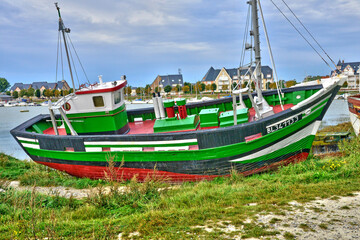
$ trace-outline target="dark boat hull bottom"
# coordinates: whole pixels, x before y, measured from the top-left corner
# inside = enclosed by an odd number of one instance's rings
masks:
[[[59,163],[36,161],[37,163],[48,166],[55,169],[66,172],[73,176],[84,178],[96,179],[117,178],[118,181],[129,180],[136,176],[137,181],[145,181],[150,178],[173,182],[209,180],[219,177],[226,177],[231,174],[223,175],[201,175],[177,173],[152,169],[146,169],[122,167],[114,167],[114,171],[111,171],[110,167],[102,166],[76,165]],[[308,156],[309,152],[302,152],[270,164],[265,164],[261,167],[239,173],[246,176],[266,171],[266,170],[275,169],[281,166],[287,165],[291,163],[295,163],[306,160]]]

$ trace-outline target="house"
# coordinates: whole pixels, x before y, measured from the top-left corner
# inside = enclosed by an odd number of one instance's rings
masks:
[[[156,88],[157,86],[160,90],[161,88],[161,92],[164,92],[164,88],[167,86],[175,87],[180,84],[181,88],[184,86],[184,83],[182,74],[175,74],[173,75],[158,75],[151,85],[151,89],[154,91]]]
[[[70,90],[70,85],[69,87],[68,83],[64,80],[53,83],[49,83],[45,81],[41,82],[34,82],[30,84],[16,83],[11,87],[10,92],[12,93],[15,91],[19,92],[23,89],[27,89],[32,88],[35,90],[39,89],[41,94],[47,89],[51,90],[56,89],[60,91],[63,90]]]
[[[347,79],[348,87],[349,88],[356,88],[359,83],[360,66],[360,62],[345,62],[344,60],[340,61],[340,59],[336,66],[337,68],[337,70],[342,71],[344,75],[348,76],[348,81]],[[332,70],[331,75],[331,76],[335,76],[336,72]]]
[[[0,94],[0,102],[7,102],[12,100],[13,98],[11,96],[7,95]]]
[[[233,83],[239,83],[238,74],[239,69],[237,68],[227,69],[223,67],[222,69],[215,69],[211,66],[201,81],[206,85],[215,83],[217,87],[217,91],[231,91],[231,87]],[[261,71],[262,69],[263,89],[267,89],[267,83],[274,83],[273,77],[273,73],[272,69],[268,66],[262,66]],[[240,69],[240,78],[241,84],[250,80],[250,74],[248,69]],[[254,66],[251,70],[254,71]]]

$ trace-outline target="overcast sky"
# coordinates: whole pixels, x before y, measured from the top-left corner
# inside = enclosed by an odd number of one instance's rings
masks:
[[[245,0],[123,0],[104,0],[100,1],[78,0],[59,0],[62,16],[66,27],[72,28],[70,35],[90,81],[95,83],[98,75],[103,75],[104,81],[119,80],[121,75],[126,75],[130,86],[144,86],[154,80],[157,75],[176,74],[180,67],[184,77],[184,81],[193,82],[200,80],[211,66],[215,68],[233,68],[239,66],[242,43],[248,6]],[[43,81],[54,82],[56,78],[56,59],[58,32],[58,19],[53,0],[0,0],[0,77],[5,77],[12,85],[16,82],[30,83],[34,81]],[[360,0],[285,0],[334,60],[344,59],[349,62],[360,61]],[[279,77],[286,80],[295,79],[300,81],[307,75],[325,75],[330,73],[330,69],[294,30],[272,4],[270,0],[262,0],[262,3]],[[261,29],[263,65],[270,65],[262,27]],[[85,78],[78,68],[79,82],[85,82]],[[286,10],[281,0],[274,0],[282,9]],[[70,82],[67,72],[64,79]],[[56,79],[61,80],[61,73]]]

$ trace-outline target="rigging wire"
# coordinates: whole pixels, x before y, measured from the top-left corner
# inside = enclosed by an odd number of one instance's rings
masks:
[[[335,69],[332,69],[328,62],[324,59],[321,55],[314,47],[306,38],[298,29],[291,21],[283,12],[274,2],[273,0],[270,0],[272,3],[285,18],[293,27],[299,34],[308,44],[318,55],[332,71]]]
[[[279,81],[275,65],[275,61],[274,60],[272,51],[269,38],[265,21],[260,0],[258,0],[258,3],[260,12],[263,25],[265,34],[268,47],[269,52],[270,54],[270,58],[274,71],[274,75],[276,79],[276,81],[275,82],[278,94],[280,103],[282,110],[284,110],[283,104],[281,98],[281,93],[280,95],[281,90],[279,90],[278,81]]]
[[[80,65],[87,80],[88,84],[90,84],[90,82],[86,73],[82,64],[75,48],[69,35],[67,35],[69,40],[70,40],[71,45],[74,51]]]
[[[285,5],[298,21],[307,32],[317,44],[321,49],[324,53],[335,66],[336,69],[337,66],[333,60],[327,53],[315,38],[306,27],[293,11],[288,5],[285,1],[286,0],[282,0],[282,1]]]
[[[69,49],[70,56],[74,71],[75,71],[76,78],[78,83],[79,88],[80,88],[80,84],[79,79],[76,68],[72,55],[71,49]],[[69,38],[69,34],[66,34],[66,37]]]

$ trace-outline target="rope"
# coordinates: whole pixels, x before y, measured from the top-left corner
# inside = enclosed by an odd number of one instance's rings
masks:
[[[69,49],[69,52],[73,68],[75,72],[76,77],[78,84],[78,85],[80,89],[80,84],[79,79],[76,68],[72,55],[71,49]],[[69,40],[69,35],[67,34],[66,35],[66,36]]]
[[[69,38],[72,47],[75,53],[80,65],[87,80],[88,84],[90,84],[90,82],[86,73],[82,64],[75,48],[73,44],[69,35],[68,36],[68,40]]]
[[[275,61],[274,60],[272,51],[269,38],[265,21],[263,14],[262,7],[260,1],[261,0],[258,0],[258,3],[260,12],[265,34],[267,43],[270,56],[270,58],[273,68],[275,74],[274,75],[276,79],[275,83],[276,85],[278,95],[280,103],[282,110],[284,110],[283,104],[281,98],[281,96],[278,84],[278,77],[275,65]]]
[[[298,29],[290,20],[282,11],[274,2],[273,0],[270,0],[272,3],[285,18],[293,27],[299,34],[308,44],[318,55],[332,71],[333,71],[333,70],[329,64],[321,55],[314,47],[305,37]]]
[[[286,6],[289,10],[294,16],[307,32],[317,44],[326,55],[329,59],[335,66],[336,69],[337,66],[333,60],[327,53],[319,43],[310,32],[301,21],[288,5],[285,1],[286,0],[282,0],[282,1]]]

